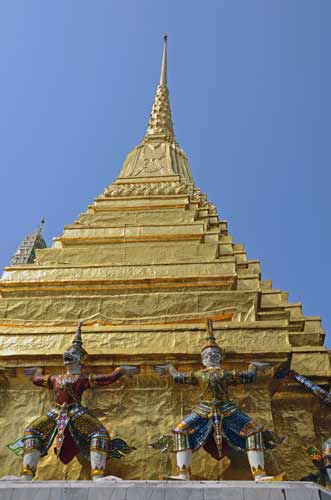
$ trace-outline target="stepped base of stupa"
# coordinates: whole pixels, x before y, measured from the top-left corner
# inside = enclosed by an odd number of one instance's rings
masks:
[[[158,481],[115,481],[99,480],[95,482],[89,481],[35,481],[31,482],[2,480],[0,484],[0,500],[80,500],[198,500],[331,500],[331,492],[313,483],[307,482],[282,482],[262,484],[257,484],[252,481],[186,481],[180,482]]]

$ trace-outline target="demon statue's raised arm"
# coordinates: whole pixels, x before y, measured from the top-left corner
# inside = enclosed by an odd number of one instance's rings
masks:
[[[324,486],[329,489],[331,489],[331,436],[322,443],[321,447],[310,446],[305,450],[314,465],[318,470],[318,474],[311,474],[303,478],[304,481],[314,481]],[[331,392],[327,391],[320,386],[316,384],[311,380],[290,368],[291,360],[286,361],[288,362],[283,363],[275,374],[275,378],[280,379],[288,378],[297,382],[305,387],[310,392],[320,400],[322,404],[331,407]]]
[[[95,386],[104,386],[112,384],[125,374],[131,376],[140,372],[137,366],[122,366],[115,369],[112,373],[103,375],[85,374],[80,371],[87,357],[87,353],[83,347],[81,332],[81,323],[79,323],[76,335],[69,349],[64,352],[63,358],[66,369],[66,375],[43,375],[42,369],[27,369],[26,374],[33,375],[32,380],[35,385],[47,388],[52,391],[53,401],[47,413],[33,421],[24,431],[24,436],[8,447],[17,454],[23,454],[23,461],[21,478],[25,480],[31,480],[35,474],[38,462],[41,457],[46,455],[53,442],[55,442],[54,450],[59,459],[65,464],[69,463],[76,455],[81,455],[91,462],[91,472],[92,478],[99,478],[104,476],[107,458],[119,458],[135,449],[119,438],[111,440],[107,430],[93,414],[81,404],[81,398],[84,391]]]
[[[256,481],[284,480],[285,474],[277,476],[267,476],[264,469],[264,447],[274,447],[278,439],[247,415],[239,408],[228,400],[227,387],[228,383],[251,383],[255,381],[258,369],[264,369],[270,365],[266,363],[251,363],[246,371],[237,373],[236,371],[227,371],[221,368],[221,349],[216,342],[212,329],[212,323],[208,319],[207,326],[209,335],[206,344],[201,351],[202,364],[206,368],[190,373],[180,373],[171,365],[159,365],[154,368],[159,375],[170,375],[175,383],[197,385],[201,390],[200,402],[172,429],[172,435],[162,436],[150,445],[154,447],[166,451],[172,451],[176,453],[178,475],[168,477],[169,479],[190,480],[190,470],[192,454],[202,446],[208,452],[218,461],[226,455],[228,447],[240,450],[246,451],[252,472]]]

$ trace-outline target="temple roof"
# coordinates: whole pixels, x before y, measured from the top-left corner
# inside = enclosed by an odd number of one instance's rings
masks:
[[[156,90],[146,134],[142,142],[129,153],[124,163],[118,179],[140,177],[157,177],[164,176],[179,175],[182,180],[193,185],[191,170],[186,156],[184,152],[179,146],[175,139],[167,82],[167,35],[164,35],[163,51],[162,58],[160,80]]]
[[[29,264],[34,262],[36,257],[35,252],[36,249],[40,249],[47,248],[47,245],[42,235],[42,228],[45,220],[42,220],[38,227],[36,231],[26,236],[26,238],[22,241],[20,245],[17,249],[10,262],[9,266],[14,266],[24,264]]]
[[[262,279],[259,261],[248,258],[244,245],[234,242],[227,228],[227,222],[219,218],[217,209],[193,182],[187,159],[174,139],[167,85],[167,50],[165,37],[163,49],[161,75],[152,110],[152,116],[144,139],[129,155],[117,180],[104,190],[72,224],[65,226],[62,236],[53,238],[52,248],[34,250],[43,243],[36,232],[25,240],[11,266],[6,267],[0,282],[0,357],[21,355],[27,357],[43,355],[50,347],[48,339],[52,338],[52,355],[60,356],[79,320],[92,329],[86,340],[87,348],[95,356],[150,356],[167,362],[177,356],[199,356],[207,318],[214,322],[215,337],[220,346],[237,359],[271,359],[273,363],[284,362],[291,356],[293,369],[313,377],[331,377],[328,351],[323,345],[324,333],[319,317],[304,316],[300,303],[289,303],[287,292],[273,288],[271,281]]]

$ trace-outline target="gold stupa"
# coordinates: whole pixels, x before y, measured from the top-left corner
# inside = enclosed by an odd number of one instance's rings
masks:
[[[152,365],[171,362],[184,371],[200,365],[200,350],[206,336],[205,319],[212,319],[217,342],[226,352],[224,364],[227,368],[245,369],[251,360],[272,362],[274,369],[289,358],[293,368],[327,388],[331,377],[330,358],[326,348],[320,318],[303,316],[300,303],[288,303],[288,293],[273,288],[270,281],[262,280],[259,261],[248,259],[244,246],[233,242],[225,221],[220,219],[216,208],[194,183],[187,157],[176,141],[172,122],[167,81],[167,50],[165,37],[160,81],[157,87],[146,135],[142,141],[127,157],[118,177],[71,225],[65,226],[63,234],[53,240],[52,248],[36,248],[34,263],[14,263],[5,269],[0,284],[0,475],[19,474],[20,460],[4,446],[15,440],[30,421],[46,410],[50,397],[46,390],[35,387],[23,373],[24,367],[43,366],[47,373],[62,372],[62,353],[71,340],[78,321],[83,320],[84,345],[89,354],[86,369],[105,373],[122,363],[141,364],[141,374],[134,379],[91,391],[87,396],[89,408],[96,408],[99,417],[114,436],[119,435],[138,448],[122,461],[109,461],[109,473],[128,479],[158,479],[162,473],[172,472],[173,456],[160,454],[146,445],[156,433],[168,431],[183,413],[187,412],[196,396],[195,388],[177,386],[153,374]],[[331,427],[331,411],[321,407],[319,401],[296,383],[273,380],[272,371],[261,376],[255,384],[231,388],[231,400],[243,406],[244,411],[289,439],[267,457],[269,471],[287,470],[290,479],[298,479],[311,471],[310,460],[305,457],[304,448],[329,436]],[[67,466],[60,465],[51,451],[39,464],[37,479],[84,479],[89,477],[86,465],[75,460]],[[205,453],[199,451],[194,457],[193,467],[197,478],[220,479],[219,465]],[[246,458],[236,455],[223,478],[242,479],[251,478]]]

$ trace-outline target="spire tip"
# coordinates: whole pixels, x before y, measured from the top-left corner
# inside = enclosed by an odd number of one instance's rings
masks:
[[[166,32],[163,36],[164,43],[163,50],[162,58],[161,71],[160,80],[159,84],[162,85],[167,85],[167,35]]]
[[[43,227],[45,223],[45,218],[42,218],[39,224],[37,231],[38,234],[41,234],[42,232]]]

